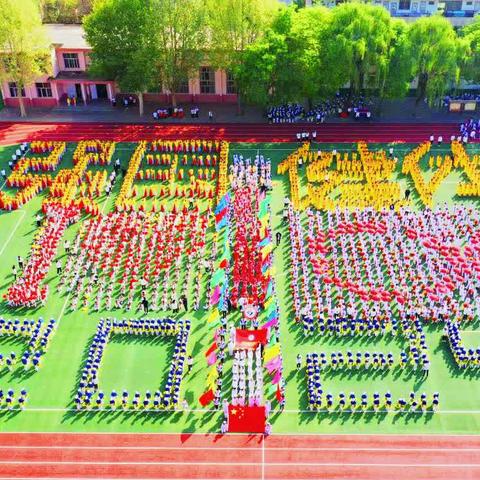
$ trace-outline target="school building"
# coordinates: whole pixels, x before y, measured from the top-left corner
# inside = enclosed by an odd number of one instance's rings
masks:
[[[26,107],[51,107],[66,103],[68,97],[76,99],[77,103],[107,102],[112,100],[120,92],[113,79],[93,78],[88,74],[89,58],[91,48],[86,41],[82,26],[78,25],[54,24],[47,24],[46,29],[52,45],[51,55],[52,67],[52,75],[44,75],[20,91],[14,82],[7,82],[0,83],[0,89],[6,106],[18,106],[20,94],[23,98]],[[178,102],[211,103],[222,102],[235,103],[237,99],[232,76],[222,70],[216,70],[210,66],[206,65],[201,67],[196,77],[183,82],[176,96]],[[158,91],[145,94],[145,101],[169,102],[170,96],[168,92]]]
[[[438,0],[373,0],[372,4],[383,6],[394,16],[410,21],[422,16],[427,16],[437,14],[442,14],[449,19],[454,26],[462,26],[471,22],[475,14],[480,13],[480,0],[448,0],[444,1]],[[330,8],[338,4],[346,0],[326,0],[322,3]],[[312,0],[304,0],[305,7],[312,6]],[[287,4],[292,4],[295,0],[281,0]]]

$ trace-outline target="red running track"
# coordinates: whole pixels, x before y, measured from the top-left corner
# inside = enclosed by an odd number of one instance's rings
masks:
[[[443,480],[480,479],[480,436],[461,436],[339,435],[274,435],[265,439],[258,435],[172,434],[48,434],[41,433],[16,434],[0,433],[0,478],[50,478],[171,479],[216,479],[234,480],[320,479],[391,480],[402,479]]]
[[[429,139],[430,135],[442,135],[445,140],[449,142],[451,135],[458,135],[458,124],[418,124],[352,123],[344,124],[330,123],[318,125],[292,124],[271,125],[267,124],[125,124],[99,123],[24,123],[0,122],[0,145],[9,145],[25,141],[42,140],[78,141],[84,139],[92,139],[120,141],[136,141],[143,139],[149,141],[160,138],[169,139],[185,139],[200,138],[223,139],[235,142],[286,142],[295,140],[296,132],[317,130],[317,140],[324,142],[355,142],[361,140],[369,142],[390,142],[394,141],[418,143]]]

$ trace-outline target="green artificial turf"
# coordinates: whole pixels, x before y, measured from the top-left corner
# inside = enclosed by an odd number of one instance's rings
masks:
[[[271,196],[273,229],[283,233],[281,245],[275,250],[276,281],[280,310],[282,351],[284,359],[284,374],[287,383],[285,412],[274,411],[272,423],[274,433],[477,433],[480,426],[480,393],[478,373],[460,370],[453,364],[449,350],[441,341],[442,325],[425,325],[426,340],[430,350],[431,366],[429,378],[423,381],[417,373],[395,370],[377,374],[341,371],[325,374],[322,380],[325,390],[333,393],[354,391],[358,393],[390,390],[394,398],[408,395],[410,390],[441,393],[440,412],[435,414],[363,413],[306,413],[306,375],[296,370],[296,357],[298,353],[341,351],[352,349],[398,353],[404,346],[400,339],[337,339],[316,335],[305,339],[300,327],[294,323],[291,308],[289,264],[289,242],[286,228],[281,222],[283,198],[289,195],[288,176],[276,176],[276,165],[297,147],[293,144],[231,144],[230,154],[238,153],[250,158],[259,152],[273,160],[274,186]],[[141,412],[76,412],[73,408],[73,399],[89,346],[101,317],[133,317],[134,313],[83,310],[69,311],[68,295],[55,292],[58,279],[53,265],[46,281],[51,290],[45,307],[34,310],[9,310],[2,300],[0,304],[0,316],[6,318],[56,318],[59,324],[38,372],[24,372],[20,369],[0,372],[0,388],[26,388],[29,392],[28,406],[24,411],[4,411],[0,413],[0,431],[36,431],[201,432],[218,431],[222,414],[199,407],[198,398],[205,390],[208,369],[204,354],[213,341],[214,326],[207,322],[208,311],[202,309],[173,316],[178,319],[187,318],[193,322],[187,350],[194,356],[194,366],[182,381],[180,406],[185,399],[189,405],[189,411],[149,413]],[[114,336],[107,346],[100,373],[100,388],[107,392],[112,389],[135,391],[156,390],[164,384],[174,343],[173,337],[147,340],[133,337]],[[35,217],[44,197],[40,195],[16,212],[0,212],[0,296],[4,295],[12,281],[11,269],[18,255],[27,256],[36,230]],[[435,202],[461,202],[454,194],[455,185],[464,176],[456,169],[444,181],[435,195]],[[26,342],[0,337],[0,353],[21,352]],[[480,331],[476,322],[466,327],[465,343],[476,347],[480,342]],[[134,149],[135,144],[118,144],[116,152],[125,168]],[[412,203],[419,208],[418,199],[409,179],[396,171],[393,178],[401,183],[402,190],[412,189]],[[111,211],[122,182],[118,182],[111,196],[100,198],[102,211]],[[314,149],[346,151],[356,147],[348,144],[339,145],[313,145]],[[16,146],[0,149],[0,169],[5,166]],[[75,144],[70,144],[61,168],[70,167]],[[230,383],[229,360],[225,367],[224,391],[228,391]],[[80,228],[78,223],[67,230],[66,238],[73,239]],[[396,154],[400,156],[415,146],[396,145]],[[449,146],[433,147],[432,153],[448,153]],[[160,317],[172,316],[168,311],[153,314]],[[389,147],[385,145],[370,145],[372,149]],[[478,208],[478,200],[468,200],[472,204]],[[473,153],[477,147],[468,146],[469,152]],[[60,247],[58,254],[63,259],[64,253]],[[432,172],[424,172],[427,181]]]

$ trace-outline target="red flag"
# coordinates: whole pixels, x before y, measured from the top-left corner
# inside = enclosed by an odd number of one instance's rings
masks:
[[[204,407],[214,400],[214,393],[212,389],[210,389],[202,395],[199,399],[200,404]]]
[[[235,406],[230,404],[228,407],[229,415],[228,426],[229,424],[229,432],[252,433],[265,433],[265,426],[266,418],[264,406]]]
[[[219,266],[219,268],[224,269],[228,266],[228,261],[227,259],[223,259]]]
[[[281,384],[277,383],[276,398],[279,403],[282,401],[283,397],[282,393],[281,392],[280,385]]]
[[[235,345],[235,349],[250,349],[254,350],[261,344],[265,345],[267,342],[267,329],[251,330],[236,329]]]
[[[221,221],[226,214],[227,212],[227,208],[222,209],[219,213],[215,215],[215,222],[218,223]]]
[[[217,343],[214,341],[210,348],[205,352],[205,356],[208,357],[211,353],[217,349]]]

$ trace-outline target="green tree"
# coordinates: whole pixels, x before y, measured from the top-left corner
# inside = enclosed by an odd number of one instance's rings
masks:
[[[326,31],[325,42],[325,56],[330,69],[336,69],[335,78],[343,78],[350,83],[351,93],[359,92],[364,87],[378,88],[383,84],[387,73],[392,43],[394,39],[395,31],[390,14],[382,7],[354,2],[341,4],[332,9],[332,18]]]
[[[154,36],[156,13],[156,4],[150,0],[105,0],[96,3],[93,12],[84,19],[84,26],[87,40],[92,47],[90,72],[94,75],[100,75],[116,81],[122,91],[136,93],[139,99],[139,114],[144,115],[143,95],[149,88],[158,83],[158,75],[156,66],[157,58],[157,44]]]
[[[310,106],[314,99],[329,97],[337,91],[344,81],[342,78],[336,77],[337,70],[331,68],[325,61],[325,49],[328,44],[327,37],[328,26],[331,19],[331,10],[324,7],[314,7],[301,9],[291,14],[291,20],[288,31],[285,31],[288,54],[284,59],[284,65],[279,66],[279,75],[283,77],[284,91],[289,92],[287,100],[308,100]]]
[[[460,66],[466,53],[465,44],[459,41],[451,23],[445,18],[438,16],[420,18],[409,28],[409,41],[410,55],[413,61],[413,73],[418,79],[416,105],[425,99],[431,104],[438,100],[454,82],[458,82],[460,71]]]
[[[412,79],[412,75],[413,63],[409,48],[408,26],[403,20],[397,19],[393,19],[393,28],[395,32],[393,39],[389,46],[388,61],[382,80],[379,86],[379,94],[380,98],[399,98],[405,96],[409,90]]]
[[[242,58],[246,48],[262,36],[270,24],[273,16],[279,7],[277,0],[224,0],[220,2],[216,0],[208,0],[208,7],[209,27],[211,39],[211,48],[208,55],[213,65],[234,74],[236,65],[243,61]],[[238,92],[237,96],[239,114],[241,111],[241,104],[242,90],[239,85],[239,79],[234,76]]]
[[[19,93],[19,103],[21,116],[26,117],[25,107],[21,92],[24,87],[30,84],[38,77],[50,73],[51,63],[49,42],[42,26],[38,4],[35,0],[0,0],[0,42],[3,47],[0,56],[0,79],[8,81],[15,82]]]
[[[248,46],[246,48],[242,57],[242,62],[234,66],[234,73],[241,94],[247,102],[257,105],[265,106],[272,102],[272,99],[280,97],[277,86],[276,77],[277,71],[278,59],[287,53],[287,48],[284,35],[279,34],[269,28],[260,39]]]
[[[157,15],[154,29],[150,33],[155,38],[157,57],[158,74],[162,85],[171,95],[172,106],[176,106],[176,93],[184,80],[195,76],[206,56],[206,51],[212,46],[209,40],[207,24],[207,11],[204,0],[154,0],[156,15]]]
[[[462,77],[466,80],[475,83],[480,83],[480,16],[476,16],[471,24],[464,27],[461,31],[462,40],[468,45],[470,55],[466,57],[464,65],[462,67]]]

